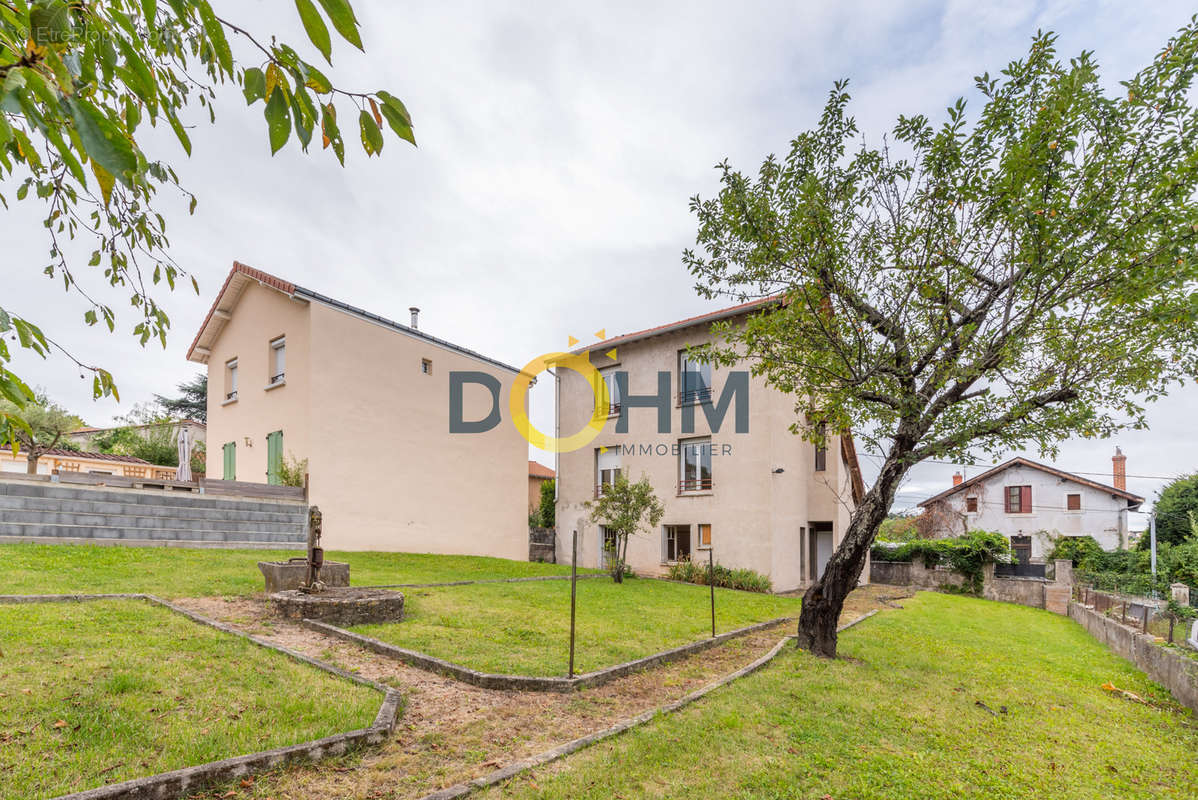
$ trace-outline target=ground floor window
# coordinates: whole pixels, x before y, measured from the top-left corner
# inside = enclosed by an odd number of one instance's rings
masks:
[[[690,560],[692,554],[691,525],[666,525],[664,529],[664,551],[665,561],[672,562]]]
[[[1029,563],[1031,559],[1031,549],[1032,551],[1031,537],[1027,535],[1016,535],[1010,537],[1011,547],[1018,563],[1023,564]]]
[[[618,545],[618,537],[615,531],[605,526],[600,526],[600,569],[607,569],[613,562],[616,556],[616,549]]]
[[[698,547],[701,549],[710,549],[712,546],[711,524],[698,524]]]

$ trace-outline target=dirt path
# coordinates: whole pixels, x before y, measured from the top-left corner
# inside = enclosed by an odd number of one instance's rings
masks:
[[[381,747],[351,757],[285,769],[256,777],[249,785],[235,785],[194,797],[267,797],[279,800],[306,798],[356,798],[362,800],[413,798],[469,779],[677,699],[761,656],[790,631],[790,625],[761,631],[667,665],[620,679],[598,688],[565,694],[485,690],[396,662],[274,618],[261,598],[199,598],[174,601],[181,606],[404,691],[406,705],[393,738]],[[842,619],[847,622],[880,605],[879,596],[895,596],[894,587],[866,587],[851,595]]]

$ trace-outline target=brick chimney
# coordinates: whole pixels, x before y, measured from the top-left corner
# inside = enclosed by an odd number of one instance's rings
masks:
[[[964,478],[963,474],[958,470],[953,476],[953,486],[957,486],[964,482]]]
[[[1121,449],[1117,446],[1115,455],[1112,457],[1113,471],[1113,484],[1118,490],[1126,491],[1126,456],[1122,454]]]

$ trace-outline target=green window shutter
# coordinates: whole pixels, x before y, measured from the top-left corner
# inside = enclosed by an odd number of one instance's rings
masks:
[[[229,442],[223,445],[223,480],[235,480],[236,466],[236,447],[234,442]]]
[[[267,480],[268,484],[277,485],[281,483],[280,474],[283,455],[283,431],[275,431],[267,435],[268,453],[268,461]]]

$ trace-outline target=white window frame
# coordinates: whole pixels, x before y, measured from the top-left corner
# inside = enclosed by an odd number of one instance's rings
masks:
[[[679,440],[678,461],[678,494],[710,493],[714,486],[713,459],[713,446],[710,437],[699,437],[695,438]],[[694,476],[687,477],[687,455],[690,450],[697,450]],[[703,456],[704,452],[706,456],[707,478],[702,478]]]
[[[280,336],[270,341],[270,373],[268,377],[268,388],[285,383],[286,359],[286,336]]]
[[[239,396],[238,389],[238,358],[235,357],[225,362],[225,386],[226,390],[225,394],[224,403],[229,403],[236,402]]]
[[[701,362],[690,358],[685,349],[678,352],[678,405],[685,405],[710,403],[712,398],[712,366],[710,362]],[[695,388],[689,387],[686,379],[687,373],[699,373],[700,386]],[[694,370],[688,370],[688,366],[693,366]]]
[[[696,551],[695,542],[695,525],[691,523],[671,523],[662,526],[662,564],[678,563],[680,559],[678,558],[677,535],[674,529],[683,528],[687,529],[689,552],[685,554],[693,560],[693,556]],[[670,547],[670,539],[672,534],[674,538],[674,551],[671,558]]]
[[[614,367],[600,371],[600,376],[608,391],[609,403],[607,416],[619,416],[621,409],[622,399],[619,392],[619,388],[616,379],[616,371],[619,369]]]
[[[1078,515],[1084,512],[1085,508],[1084,497],[1084,493],[1080,491],[1066,491],[1063,495],[1063,499],[1062,506],[1064,513],[1072,515]],[[1079,509],[1069,509],[1068,499],[1070,495],[1077,495],[1079,499]]]
[[[599,448],[595,448],[594,472],[595,498],[599,497],[604,491],[603,487],[615,484],[616,477],[624,471],[620,459],[621,453],[620,446],[606,448],[606,452],[601,452]]]

